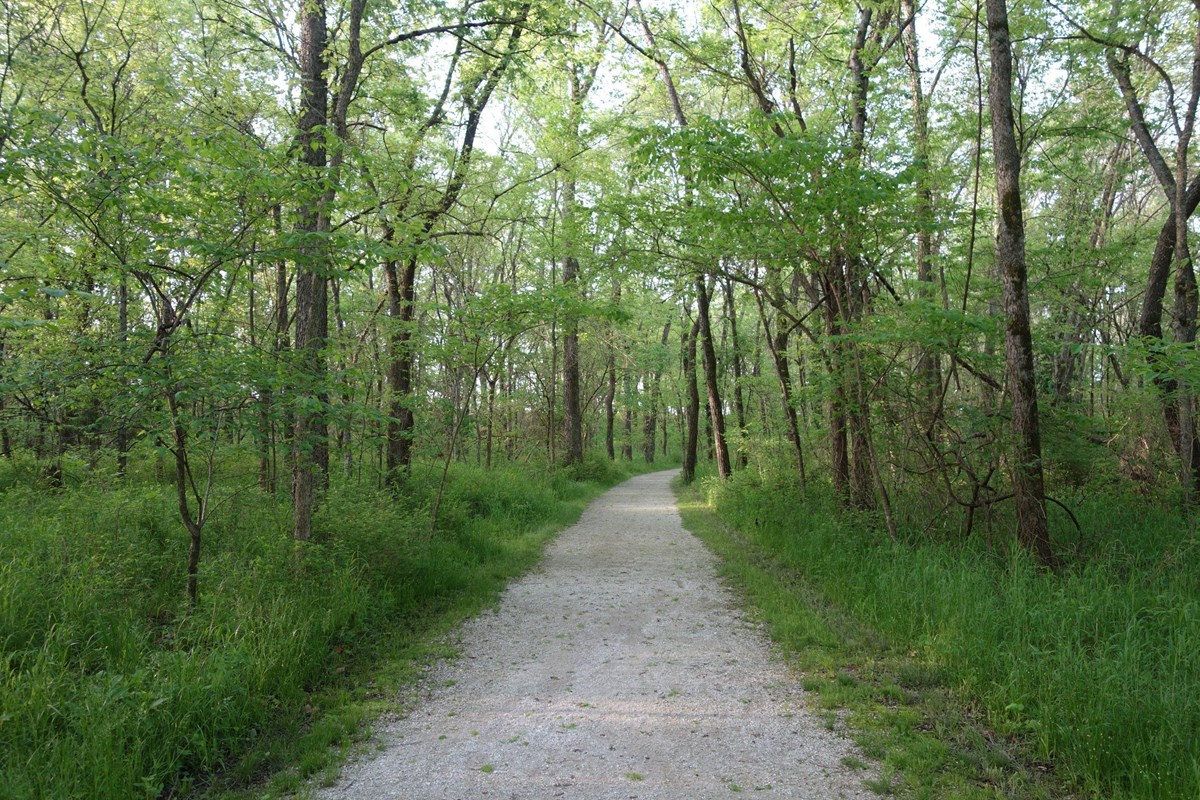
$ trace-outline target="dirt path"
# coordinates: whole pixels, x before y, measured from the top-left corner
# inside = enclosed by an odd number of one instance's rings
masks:
[[[682,528],[670,488],[671,472],[639,476],[609,491],[551,545],[542,567],[509,587],[496,610],[469,622],[461,632],[463,658],[440,669],[432,694],[409,715],[384,731],[386,750],[347,768],[340,784],[317,795],[328,800],[394,798],[409,800],[546,800],[550,798],[707,800],[740,791],[762,798],[869,798],[862,775],[839,763],[852,752],[850,743],[825,730],[805,709],[799,687],[770,652],[764,636],[739,613],[729,592],[720,585],[710,552]]]

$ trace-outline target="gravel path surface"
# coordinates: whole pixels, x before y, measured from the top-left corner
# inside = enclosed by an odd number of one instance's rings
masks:
[[[546,800],[550,798],[704,800],[739,793],[766,798],[874,798],[862,785],[863,775],[839,763],[853,752],[851,743],[824,729],[807,711],[795,679],[771,653],[764,635],[743,616],[716,574],[714,556],[682,527],[670,489],[671,471],[635,477],[605,494],[550,546],[540,568],[508,587],[497,608],[466,624],[461,631],[462,658],[439,667],[430,693],[411,714],[382,731],[386,747],[379,754],[347,766],[340,783],[317,794],[327,800],[402,798],[406,800]]]

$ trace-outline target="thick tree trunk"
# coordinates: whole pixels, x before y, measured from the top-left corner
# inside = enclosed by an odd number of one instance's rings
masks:
[[[397,488],[411,467],[414,418],[411,406],[412,376],[412,356],[411,352],[412,324],[415,312],[415,291],[416,259],[409,257],[402,273],[396,259],[385,260],[383,267],[388,313],[391,325],[388,337],[387,381],[390,389],[386,433],[385,455],[386,481],[393,488]],[[395,231],[389,227],[384,232],[385,241],[394,243]]]
[[[302,238],[297,267],[295,348],[299,355],[299,367],[306,385],[298,387],[298,395],[320,403],[324,370],[322,350],[327,331],[327,298],[323,235],[328,229],[328,218],[325,210],[326,190],[324,184],[327,155],[324,143],[328,104],[328,90],[325,82],[327,37],[324,0],[306,0],[301,6],[301,113],[298,146],[302,165],[306,171],[304,193],[299,208],[298,232]],[[316,487],[323,481],[318,472],[327,463],[328,449],[322,439],[325,432],[324,415],[314,411],[309,403],[303,401],[297,408],[293,432],[294,452],[292,478],[293,514],[293,537],[301,542],[311,538]]]
[[[1018,540],[1040,563],[1049,564],[1053,561],[1046,516],[1037,396],[1032,345],[1025,256],[1025,235],[1020,184],[1020,159],[1015,136],[1012,102],[1012,62],[1006,0],[985,0],[992,70],[989,81],[989,103],[991,111],[997,203],[997,231],[995,243],[995,259],[1003,279],[1003,297],[1006,320],[1005,350],[1014,439],[1010,465],[1017,514]]]

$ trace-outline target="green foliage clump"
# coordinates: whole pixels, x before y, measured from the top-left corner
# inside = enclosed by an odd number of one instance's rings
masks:
[[[1086,537],[1071,564],[1056,574],[1036,567],[1020,552],[999,556],[978,542],[891,541],[863,519],[837,511],[831,497],[765,482],[752,472],[743,472],[732,481],[707,485],[709,503],[757,549],[804,577],[828,599],[944,673],[949,683],[977,701],[996,731],[1028,741],[1069,780],[1092,797],[1169,799],[1200,796],[1200,764],[1195,746],[1200,737],[1200,571],[1195,533],[1180,516],[1131,497],[1121,502],[1098,495],[1080,502],[1077,512]]]

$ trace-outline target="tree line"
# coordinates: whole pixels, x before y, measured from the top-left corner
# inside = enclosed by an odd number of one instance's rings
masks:
[[[190,543],[188,595],[195,601],[202,539],[216,483],[237,480],[290,503],[295,540],[313,537],[313,512],[334,480],[366,481],[403,496],[414,461],[498,460],[586,469],[587,459],[679,458],[689,482],[708,461],[720,479],[742,469],[778,469],[802,484],[828,485],[844,506],[875,514],[891,537],[914,526],[966,536],[1012,514],[1020,545],[1046,566],[1059,561],[1051,530],[1071,523],[1071,492],[1125,488],[1194,504],[1200,483],[1196,412],[1197,289],[1188,236],[1200,183],[1190,159],[1200,90],[1200,6],[1172,3],[843,2],[804,4],[735,0],[702,6],[580,0],[397,5],[360,0],[9,1],[0,33],[0,448],[5,459],[31,458],[48,488],[70,480],[72,465],[123,481],[133,459],[149,459],[173,487]]]

